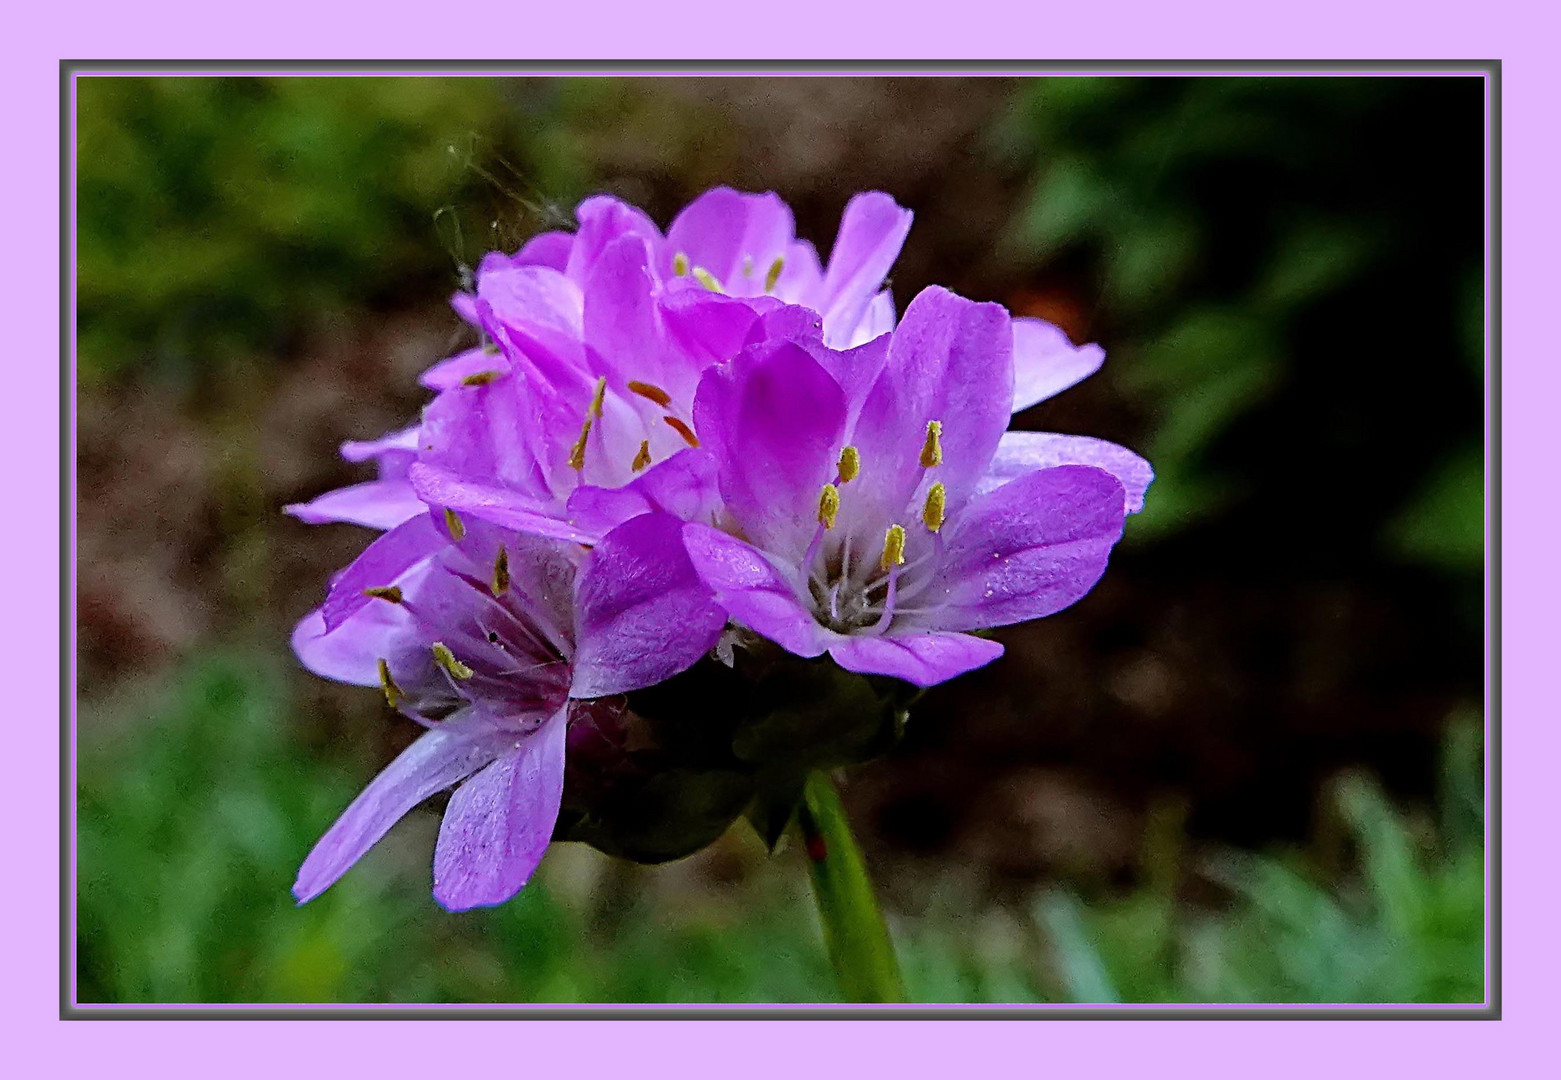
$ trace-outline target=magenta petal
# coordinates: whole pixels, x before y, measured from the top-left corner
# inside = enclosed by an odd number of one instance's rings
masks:
[[[662,239],[660,231],[644,212],[611,196],[599,195],[588,197],[578,205],[575,212],[579,225],[565,271],[571,279],[582,284],[589,278],[602,254],[611,245],[626,238],[634,239],[638,245],[647,250]]]
[[[1104,572],[1111,549],[1121,535],[1125,512],[1124,488],[1115,476],[1103,470],[1077,464],[1030,473],[971,501],[952,525],[939,570],[939,584],[928,590],[916,603],[935,610],[921,621],[935,629],[966,630],[1004,625],[1044,617],[1072,604],[1086,594]]]
[[[674,257],[682,253],[691,267],[706,270],[733,295],[746,296],[762,294],[767,270],[777,257],[784,257],[794,237],[794,219],[788,206],[774,193],[750,194],[719,186],[701,195],[677,215],[668,230],[660,270],[663,277],[672,278]]]
[[[826,345],[837,348],[859,343],[856,334],[874,297],[879,294],[910,229],[913,213],[899,206],[890,196],[877,191],[855,195],[845,209],[835,243],[831,250],[817,305],[824,317]]]
[[[511,368],[508,360],[501,354],[478,347],[466,350],[433,365],[424,371],[417,381],[425,387],[437,391],[455,390],[463,386],[469,377],[507,374]]]
[[[1000,643],[963,634],[931,631],[910,631],[879,636],[841,636],[829,649],[830,655],[840,667],[853,672],[891,676],[924,687],[934,685],[989,663],[1002,655],[1005,650]]]
[[[594,548],[581,577],[576,597],[577,640],[571,696],[589,699],[620,693],[658,683],[692,666],[715,645],[726,622],[726,614],[695,571],[682,541],[682,522],[667,514],[644,514],[617,527]]]
[[[379,685],[377,662],[380,657],[390,660],[416,646],[418,631],[408,614],[397,605],[378,603],[365,607],[332,632],[327,633],[320,609],[310,612],[295,627],[291,640],[293,650],[307,669],[325,678],[362,686]]]
[[[322,610],[325,630],[332,631],[353,614],[374,601],[363,593],[365,589],[390,586],[416,565],[426,559],[446,543],[444,535],[426,513],[398,525],[372,542],[332,583]]]
[[[341,488],[325,493],[306,503],[287,505],[283,511],[308,524],[349,523],[379,529],[390,529],[425,511],[427,507],[418,499],[409,482],[399,479],[366,482]]]
[[[539,265],[562,271],[566,268],[574,241],[573,234],[561,231],[549,231],[534,236],[523,245],[511,260],[514,265]]]
[[[410,468],[409,477],[419,497],[429,504],[471,514],[485,521],[532,535],[592,544],[597,537],[563,519],[564,510],[561,504],[528,496],[512,489],[493,484],[465,480],[451,470],[419,463]]]
[[[314,847],[301,866],[293,891],[300,903],[313,899],[333,884],[408,811],[432,795],[480,769],[513,743],[514,735],[498,732],[484,723],[453,720],[417,739],[360,793]]]
[[[836,635],[819,624],[798,593],[796,585],[784,575],[756,548],[707,525],[689,524],[683,530],[684,543],[696,571],[733,619],[801,657],[819,656]]]
[[[688,448],[653,466],[629,484],[616,488],[581,486],[570,497],[567,505],[569,522],[584,532],[602,535],[624,522],[646,513],[664,512],[685,521],[706,521],[718,509],[720,502],[714,458],[704,449]]]
[[[340,448],[341,457],[350,462],[358,463],[370,460],[379,460],[382,464],[386,457],[402,454],[415,454],[418,448],[419,426],[413,425],[407,428],[392,432],[374,440],[359,441],[351,440],[344,442]]]
[[[1015,318],[1013,322],[1014,354],[1014,385],[1012,411],[1018,412],[1067,389],[1097,371],[1105,359],[1104,349],[1094,343],[1075,347],[1061,329],[1046,321],[1033,318]]]
[[[924,472],[919,460],[929,421],[941,422],[942,461],[934,476],[945,485],[950,514],[968,497],[996,449],[1009,420],[1012,395],[1012,335],[1008,315],[1001,305],[971,302],[936,286],[917,294],[889,341],[887,358],[861,410],[852,437],[861,454],[862,476],[856,494],[864,521],[893,521],[903,514]]]
[[[1146,492],[1154,477],[1153,468],[1141,456],[1119,445],[1093,437],[1022,431],[1004,433],[987,473],[978,484],[978,492],[991,491],[1027,473],[1068,464],[1087,465],[1102,469],[1115,475],[1125,489],[1126,511],[1134,514],[1142,509]]]
[[[728,365],[710,369],[701,380],[693,411],[699,436],[721,464],[720,487],[728,507],[754,543],[786,559],[800,559],[816,527],[817,508],[822,486],[833,479],[846,419],[846,397],[835,379],[801,347],[787,341],[751,347]]]
[[[433,897],[446,909],[456,911],[501,903],[513,897],[528,881],[547,850],[559,812],[564,781],[567,710],[559,710],[536,731],[520,738],[519,744],[462,784],[451,798],[442,823],[434,855]]]

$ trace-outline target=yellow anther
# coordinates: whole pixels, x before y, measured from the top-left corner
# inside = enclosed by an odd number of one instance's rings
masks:
[[[929,530],[935,533],[940,530],[946,518],[946,492],[945,485],[941,482],[935,482],[928,491],[924,505],[922,516],[924,523]]]
[[[921,450],[919,462],[923,469],[941,465],[943,458],[941,443],[941,420],[928,421],[925,442]]]
[[[631,464],[631,471],[636,473],[643,470],[651,464],[651,457],[648,440],[642,440],[638,451]]]
[[[466,530],[463,522],[455,511],[446,507],[443,512],[446,527],[453,540],[458,542],[465,538]]]
[[[496,343],[488,339],[484,338],[481,345],[481,351],[486,355],[496,355],[501,351]]]
[[[370,598],[385,600],[391,603],[399,604],[403,603],[403,592],[398,586],[377,586],[363,589],[363,595]]]
[[[627,384],[628,389],[632,392],[649,400],[664,408],[670,404],[671,400],[670,395],[659,386],[631,379]]]
[[[840,506],[840,496],[838,488],[833,484],[825,484],[822,489],[819,502],[817,520],[827,529],[832,529],[835,525],[836,519]]]
[[[720,283],[711,272],[702,267],[694,267],[692,273],[702,286],[710,291],[719,293],[723,291]]]
[[[743,276],[750,277],[753,272],[754,266],[753,257],[749,254],[745,254],[743,261]]]
[[[679,252],[674,255],[673,264],[673,271],[676,276],[684,276],[689,273],[690,265],[688,257],[684,252]]]
[[[501,545],[498,550],[493,571],[493,576],[490,585],[490,590],[495,597],[503,595],[508,589],[510,585],[510,575],[507,549]]]
[[[663,421],[671,427],[692,447],[696,448],[700,445],[696,436],[686,423],[675,417],[668,415],[663,417]]]
[[[396,707],[399,700],[405,697],[404,693],[394,680],[390,672],[387,660],[379,657],[377,664],[380,684],[388,705],[392,708]]]
[[[901,565],[905,563],[904,548],[906,535],[904,529],[901,525],[895,524],[889,527],[886,533],[884,547],[880,560],[880,569],[887,571],[894,565]]]
[[[594,421],[588,416],[584,423],[580,434],[573,446],[568,459],[568,463],[571,468],[577,471],[583,470],[587,441]]]
[[[603,407],[607,383],[607,377],[598,378],[589,409],[589,417],[600,418],[603,414]]]
[[[448,647],[441,642],[434,642],[431,647],[432,654],[436,663],[454,678],[460,680],[468,680],[473,677],[474,671],[457,659]]]
[[[860,472],[860,454],[856,447],[849,445],[842,450],[837,463],[837,470],[841,483],[846,483],[858,476]]]
[[[485,370],[465,376],[462,380],[462,385],[469,387],[477,387],[487,385],[499,377],[500,373],[492,370]]]
[[[765,288],[766,294],[773,291],[784,269],[784,258],[778,255],[769,268],[765,280]]]

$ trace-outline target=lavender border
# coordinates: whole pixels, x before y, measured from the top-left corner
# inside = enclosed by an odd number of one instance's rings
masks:
[[[61,400],[61,536],[68,539],[61,552],[61,714],[70,721],[61,728],[61,944],[60,1019],[169,1018],[516,1018],[824,1018],[1099,1019],[1110,1018],[1303,1019],[1500,1018],[1500,559],[1500,61],[1199,61],[1174,66],[1155,62],[895,61],[545,61],[514,64],[498,61],[66,61],[60,61],[60,199],[70,210],[61,217]],[[503,77],[516,75],[869,76],[1201,75],[1380,76],[1477,76],[1485,79],[1487,107],[1486,294],[1487,687],[1486,728],[1486,1000],[1483,1004],[1095,1005],[910,1005],[906,1006],[450,1005],[86,1005],[74,1002],[76,865],[74,859],[76,724],[75,699],[75,499],[76,419],[74,213],[75,79],[82,75],[454,75]]]

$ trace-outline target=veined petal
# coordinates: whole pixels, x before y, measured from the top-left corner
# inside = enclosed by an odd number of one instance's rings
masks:
[[[1154,477],[1153,469],[1145,459],[1130,450],[1108,441],[1091,437],[1011,430],[1003,435],[987,473],[978,484],[978,492],[983,493],[996,489],[1029,472],[1070,464],[1087,465],[1102,469],[1115,475],[1125,489],[1126,511],[1134,514],[1142,509],[1146,492]]]
[[[537,730],[518,739],[510,735],[510,749],[465,782],[453,793],[442,823],[434,855],[434,898],[446,908],[455,911],[501,903],[513,897],[527,882],[547,850],[559,812],[564,782],[567,711],[561,709]]]
[[[888,343],[888,355],[859,415],[851,441],[861,451],[863,484],[857,495],[877,504],[864,512],[869,520],[890,520],[904,511],[925,471],[918,458],[930,421],[941,423],[942,460],[934,478],[944,483],[951,514],[969,496],[996,449],[1009,420],[1012,395],[1012,334],[1007,313],[1000,305],[969,301],[941,288],[927,287],[912,301]]]
[[[365,589],[394,585],[403,575],[428,558],[446,543],[445,537],[428,514],[422,514],[398,525],[375,540],[332,582],[322,613],[325,631],[333,631],[350,616],[374,601],[363,593]]]
[[[1103,574],[1112,547],[1120,537],[1126,510],[1123,486],[1110,472],[1081,465],[1067,465],[1030,473],[970,501],[949,531],[948,544],[938,569],[939,583],[918,598],[917,606],[934,610],[913,620],[931,628],[957,631],[1005,625],[1047,616],[1081,599]]]
[[[510,363],[502,353],[494,352],[479,347],[466,350],[431,366],[419,376],[419,383],[429,389],[437,391],[455,390],[468,385],[467,379],[477,380],[493,376],[501,376],[510,372]]]
[[[733,619],[801,657],[819,656],[837,635],[820,625],[797,592],[795,584],[754,547],[707,525],[686,524],[682,537],[695,570]]]
[[[794,219],[788,206],[775,193],[745,194],[728,187],[717,187],[702,194],[677,215],[669,228],[658,268],[663,279],[674,276],[673,260],[682,253],[691,266],[708,271],[731,295],[748,296],[763,294],[766,272],[777,256],[783,258],[794,238]]]
[[[1012,411],[1017,412],[1043,401],[1078,383],[1099,369],[1105,358],[1104,350],[1097,344],[1074,346],[1065,333],[1055,325],[1037,318],[1016,318],[1012,321],[1014,344],[1014,386]]]
[[[648,249],[660,241],[661,232],[644,212],[611,196],[597,195],[583,200],[576,208],[575,214],[579,224],[565,270],[570,279],[583,285],[588,280],[598,260],[609,245],[629,237]]]
[[[569,521],[585,533],[603,534],[640,514],[664,512],[684,521],[707,520],[720,505],[716,461],[708,451],[701,448],[687,448],[654,465],[629,484],[616,488],[582,486],[571,495],[567,504]]]
[[[390,529],[427,510],[406,479],[393,479],[366,482],[329,491],[306,503],[284,506],[284,512],[308,524],[349,523],[379,529]]]
[[[1004,647],[999,643],[960,633],[913,631],[875,636],[855,635],[838,637],[829,649],[830,655],[840,667],[853,672],[892,676],[922,687],[934,685],[989,663],[1003,654]]]
[[[364,789],[318,842],[303,863],[292,891],[300,903],[313,899],[334,883],[407,812],[429,797],[488,764],[515,741],[513,734],[498,732],[485,723],[452,720],[418,738]]]
[[[856,343],[857,332],[874,297],[878,295],[910,229],[913,215],[911,211],[898,205],[889,195],[879,192],[868,192],[854,196],[845,208],[835,243],[831,250],[818,301],[819,309],[824,316],[826,344],[839,348]]]
[[[533,535],[590,544],[598,538],[564,520],[563,504],[530,496],[516,490],[494,484],[466,480],[450,469],[418,463],[409,471],[409,478],[420,498],[431,505],[471,514],[491,523]]]
[[[800,559],[815,529],[819,491],[833,477],[847,416],[845,395],[836,381],[806,350],[791,342],[774,342],[747,349],[730,364],[709,369],[702,379],[695,401],[694,415],[699,436],[720,464],[720,487],[729,511],[740,521],[750,540],[786,560]]]
[[[577,698],[602,697],[652,685],[689,668],[714,646],[726,622],[726,613],[693,568],[682,540],[682,522],[669,514],[651,513],[629,520],[606,535],[593,551],[582,573],[576,599],[577,641],[571,695]]]

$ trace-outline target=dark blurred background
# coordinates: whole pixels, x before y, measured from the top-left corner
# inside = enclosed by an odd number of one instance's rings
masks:
[[[927,695],[898,752],[844,776],[845,791],[920,1001],[1444,1001],[1482,998],[1484,85],[1477,78],[1173,78],[161,79],[82,77],[78,83],[79,980],[82,1001],[833,1000],[798,853],[770,856],[741,825],[708,852],[663,868],[636,868],[560,844],[520,900],[495,911],[451,917],[426,896],[435,813],[416,813],[324,899],[295,911],[287,891],[301,856],[359,786],[415,734],[369,691],[323,683],[291,661],[286,634],[371,534],[348,526],[303,527],[279,508],[362,475],[336,458],[336,445],[409,423],[425,399],[414,376],[465,340],[445,299],[485,251],[562,224],[581,195],[610,190],[666,222],[691,197],[715,183],[779,192],[796,209],[799,232],[826,249],[850,194],[877,187],[917,212],[891,283],[901,306],[929,282],[1050,319],[1109,353],[1101,374],[1016,418],[1018,426],[1105,436],[1144,452],[1159,476],[1100,587],[1061,615],[1004,633],[1005,659]]]

